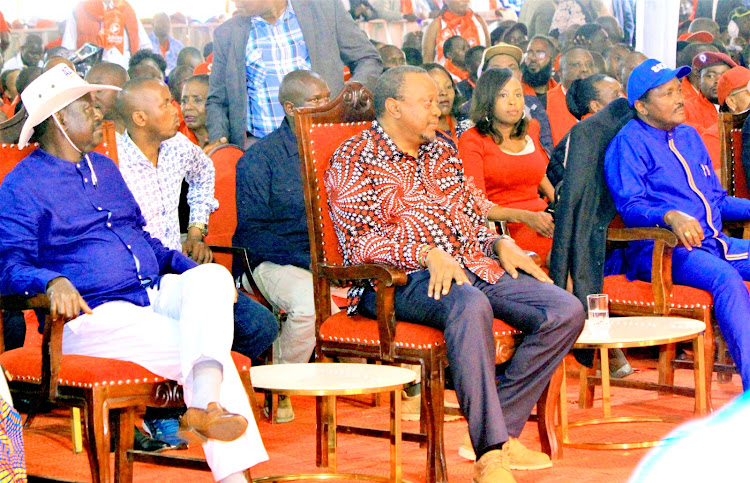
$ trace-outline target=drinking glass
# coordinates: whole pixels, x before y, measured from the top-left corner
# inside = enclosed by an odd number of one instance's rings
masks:
[[[598,335],[603,335],[608,333],[609,329],[609,321],[608,298],[608,294],[592,294],[587,296],[588,308],[588,318],[587,325],[591,332]]]

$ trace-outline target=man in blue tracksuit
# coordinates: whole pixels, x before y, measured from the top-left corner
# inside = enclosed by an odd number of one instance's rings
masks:
[[[636,118],[627,123],[608,146],[605,158],[605,178],[618,211],[628,227],[658,226],[671,229],[682,243],[673,252],[673,279],[675,283],[705,290],[712,293],[716,318],[746,390],[750,389],[750,296],[743,280],[750,280],[749,240],[730,238],[722,233],[722,220],[750,220],[750,201],[727,196],[715,174],[705,145],[694,128],[682,124],[685,119],[682,94],[679,80],[690,73],[689,67],[672,70],[656,60],[649,58],[632,71],[628,81],[628,102],[637,112]],[[626,257],[629,269],[628,279],[650,280],[652,242],[637,242],[631,244]]]

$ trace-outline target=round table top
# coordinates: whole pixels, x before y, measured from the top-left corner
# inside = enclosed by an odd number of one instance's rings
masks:
[[[415,380],[416,374],[411,370],[396,366],[356,363],[304,363],[300,364],[277,364],[253,367],[250,370],[253,387],[283,394],[314,395],[319,396],[361,394],[390,391],[402,388]]]
[[[645,317],[610,317],[610,327],[607,333],[592,332],[587,322],[573,348],[620,348],[654,346],[695,339],[694,338],[705,331],[705,322],[687,318],[673,317],[643,316]]]

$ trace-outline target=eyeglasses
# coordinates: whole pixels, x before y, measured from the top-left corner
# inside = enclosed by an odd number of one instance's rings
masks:
[[[548,54],[546,51],[536,50],[537,51],[532,50],[530,50],[526,52],[527,57],[535,57],[543,60],[547,58]]]

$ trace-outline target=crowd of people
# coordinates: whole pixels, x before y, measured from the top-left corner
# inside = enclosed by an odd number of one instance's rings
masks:
[[[346,82],[359,82],[372,91],[376,122],[340,146],[324,175],[331,215],[346,264],[384,263],[408,272],[408,283],[395,289],[396,318],[443,330],[456,394],[469,428],[459,454],[474,461],[474,482],[514,482],[511,470],[541,469],[552,465],[548,455],[525,447],[517,439],[536,401],[584,326],[583,304],[569,292],[574,281],[552,285],[555,210],[563,189],[571,132],[597,116],[612,116],[616,107],[629,115],[620,131],[610,133],[603,153],[606,185],[627,227],[659,226],[674,230],[681,242],[673,254],[673,281],[711,292],[718,322],[745,388],[750,388],[750,329],[743,319],[750,311],[748,241],[732,238],[722,233],[722,220],[750,220],[750,200],[728,197],[719,182],[718,112],[743,113],[749,109],[750,10],[726,0],[706,12],[701,2],[682,1],[676,70],[635,50],[633,0],[540,0],[479,2],[492,18],[477,14],[469,0],[234,0],[236,14],[215,28],[212,41],[200,50],[173,38],[168,14],[155,14],[148,33],[127,1],[80,1],[65,23],[59,45],[44,45],[40,36],[27,34],[17,54],[1,62],[2,118],[26,116],[17,145],[36,142],[40,147],[19,163],[0,185],[0,293],[49,295],[52,316],[66,319],[63,352],[128,360],[185,385],[185,407],[178,411],[147,408],[139,449],[185,448],[189,432],[200,436],[216,481],[246,481],[244,471],[267,457],[229,352],[233,349],[255,360],[276,341],[276,363],[307,363],[315,356],[315,309],[308,229],[294,122],[295,108],[325,105],[341,92]],[[237,228],[232,243],[248,250],[253,282],[270,304],[285,314],[281,321],[241,289],[244,281],[216,264],[204,238],[210,231],[209,216],[217,207],[214,166],[207,153],[228,142],[246,151],[236,166]],[[501,377],[496,378],[492,321],[497,316],[525,334]],[[395,46],[370,40],[357,23],[378,18],[422,24]],[[630,279],[651,280],[651,242],[637,242],[627,249],[623,271]],[[375,288],[367,283],[350,288],[347,307],[333,307],[376,317]],[[102,58],[80,78],[69,55],[87,42],[102,47]],[[93,150],[102,142],[101,121],[111,121],[116,134],[119,165]],[[23,314],[5,313],[5,349],[23,344]],[[613,377],[626,377],[633,370],[619,350],[610,359]],[[274,416],[279,423],[295,419],[291,399],[282,397]],[[418,384],[405,393],[405,402],[418,404],[405,413],[419,414]],[[0,50],[8,48],[5,21],[0,17]],[[743,148],[743,164],[750,173],[750,150]],[[539,254],[539,266],[525,250]],[[750,146],[750,126],[742,137]]]

